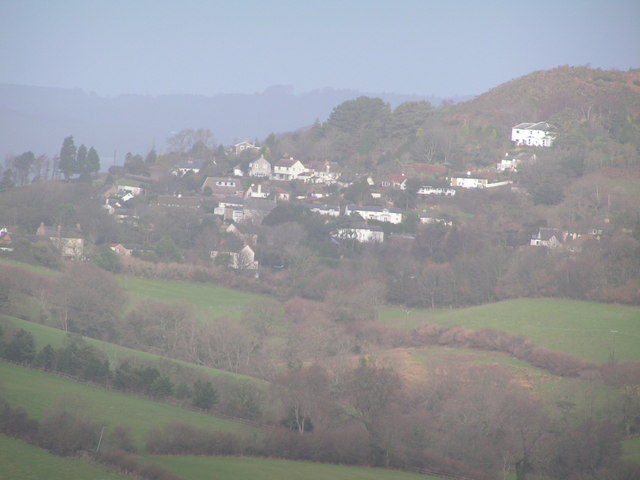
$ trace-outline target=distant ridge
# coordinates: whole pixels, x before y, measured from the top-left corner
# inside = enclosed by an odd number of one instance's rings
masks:
[[[78,89],[70,89],[0,84],[0,155],[19,154],[30,149],[37,154],[57,154],[64,136],[74,135],[76,142],[95,146],[103,160],[121,162],[127,152],[144,153],[154,147],[162,151],[171,132],[191,128],[209,128],[214,132],[217,142],[227,144],[239,139],[263,139],[270,134],[296,130],[312,124],[317,119],[324,121],[334,107],[345,101],[363,95],[379,97],[394,107],[406,101],[427,100],[438,106],[444,99],[436,97],[387,93],[379,94],[329,88],[298,94],[289,86],[271,86],[261,93],[249,94],[219,94],[214,96],[192,95],[165,95],[161,96],[125,95],[110,97],[101,96]]]

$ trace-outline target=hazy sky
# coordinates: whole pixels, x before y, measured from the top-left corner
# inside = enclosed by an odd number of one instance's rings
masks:
[[[640,0],[535,0],[529,1],[465,0],[318,0],[311,1],[257,0],[77,0],[0,0],[0,82],[57,87],[78,87],[86,91],[110,95],[125,93],[151,94],[188,93],[201,94],[261,92],[270,85],[292,85],[298,93],[326,87],[354,89],[365,92],[386,92],[449,96],[460,94],[479,94],[506,81],[537,70],[568,64],[627,70],[640,67]]]

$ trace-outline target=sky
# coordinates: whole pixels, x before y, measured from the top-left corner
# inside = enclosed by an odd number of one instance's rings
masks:
[[[449,97],[480,94],[509,80],[540,70],[563,65],[590,65],[595,68],[627,70],[640,67],[640,0],[535,0],[530,2],[497,0],[207,0],[0,0],[0,83],[75,88],[101,95],[139,94],[150,95],[179,94],[258,93],[273,85],[292,85],[296,94],[329,87],[375,93],[399,93]]]

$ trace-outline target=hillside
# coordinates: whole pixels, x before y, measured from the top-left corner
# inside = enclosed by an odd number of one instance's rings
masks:
[[[633,119],[637,119],[640,109],[640,70],[633,70],[625,72],[594,69],[587,67],[574,67],[564,66],[549,70],[535,72],[502,84],[471,100],[454,106],[449,109],[451,118],[483,125],[492,124],[503,130],[523,121],[537,122],[542,121],[558,122],[562,128],[569,121],[589,122],[601,116],[613,113],[624,117],[629,114]]]

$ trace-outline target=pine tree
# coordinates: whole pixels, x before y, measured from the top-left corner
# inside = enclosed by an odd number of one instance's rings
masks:
[[[69,180],[70,177],[77,172],[76,151],[77,151],[72,135],[64,139],[60,153],[60,157],[58,165],[58,169],[63,173],[65,180]]]

